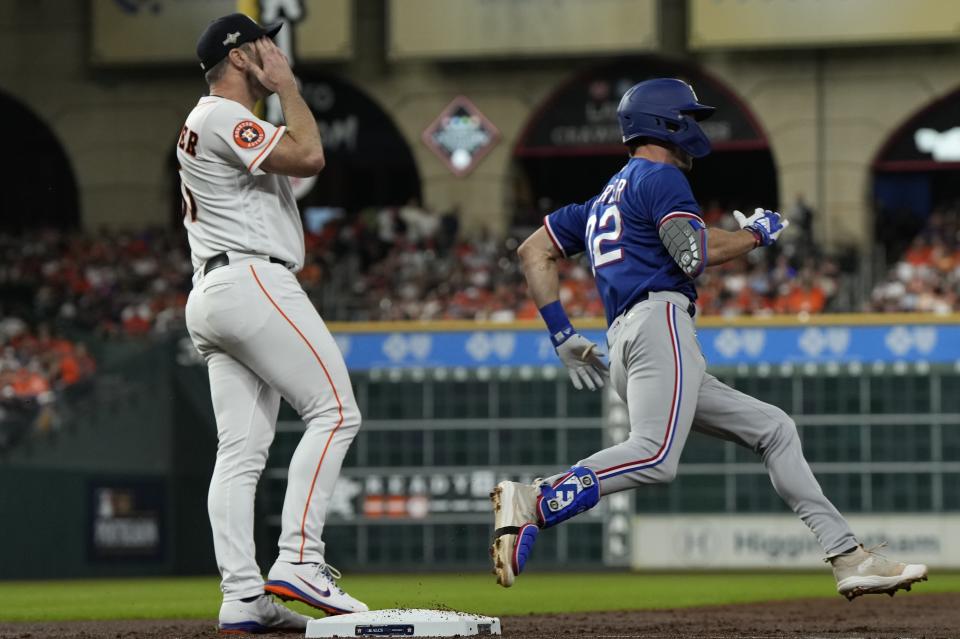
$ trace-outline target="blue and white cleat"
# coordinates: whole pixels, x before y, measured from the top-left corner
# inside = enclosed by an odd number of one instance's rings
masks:
[[[284,632],[304,633],[308,622],[311,618],[292,611],[276,602],[268,595],[264,595],[252,601],[246,602],[240,600],[223,602],[220,610],[218,628],[221,634],[254,634]]]
[[[539,531],[537,523],[537,502],[540,495],[539,480],[532,485],[508,481],[503,481],[498,484],[490,496],[494,511],[494,538],[490,551],[498,584],[504,587],[511,587],[530,556]]]
[[[369,611],[367,605],[351,596],[340,588],[335,581],[342,577],[337,569],[327,564],[313,563],[291,563],[278,560],[269,571],[264,590],[277,596],[284,600],[296,600],[323,611],[329,615],[345,614]]]

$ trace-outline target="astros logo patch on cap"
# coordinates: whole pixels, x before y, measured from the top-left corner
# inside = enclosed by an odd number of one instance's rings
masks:
[[[256,147],[264,141],[265,135],[263,128],[255,122],[249,120],[245,120],[237,124],[233,133],[233,137],[236,144],[241,147],[247,149]]]

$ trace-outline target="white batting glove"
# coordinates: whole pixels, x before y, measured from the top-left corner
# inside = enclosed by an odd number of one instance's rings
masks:
[[[598,345],[577,333],[576,332],[556,347],[556,353],[568,370],[572,382],[577,391],[585,387],[591,390],[596,390],[604,386],[604,378],[608,373],[608,367],[602,360]]]
[[[748,230],[754,233],[762,246],[769,246],[776,242],[783,231],[789,226],[789,222],[779,213],[758,207],[751,216],[747,217],[738,210],[733,211],[733,216],[742,230]]]

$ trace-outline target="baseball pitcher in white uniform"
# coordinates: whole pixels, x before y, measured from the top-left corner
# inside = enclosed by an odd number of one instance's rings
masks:
[[[184,216],[195,272],[186,310],[187,326],[195,346],[206,360],[218,432],[218,450],[207,501],[223,595],[218,624],[222,632],[303,631],[309,618],[278,604],[270,595],[301,601],[330,614],[366,611],[368,607],[336,586],[339,573],[325,562],[322,533],[326,510],[346,453],[362,422],[343,358],[331,334],[294,276],[304,263],[304,232],[288,176],[309,177],[324,167],[324,154],[316,121],[301,95],[287,59],[272,40],[281,26],[264,28],[240,13],[214,20],[201,35],[196,49],[210,89],[189,114],[178,138],[177,153],[181,174]],[[281,396],[297,410],[307,426],[290,463],[277,559],[264,582],[256,560],[253,534],[255,490],[274,436]],[[253,115],[254,103],[274,93],[279,97],[286,125],[278,127]]]

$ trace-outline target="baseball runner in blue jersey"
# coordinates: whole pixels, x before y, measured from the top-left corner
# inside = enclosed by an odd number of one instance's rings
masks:
[[[596,453],[566,471],[531,484],[501,481],[492,494],[496,528],[491,553],[499,585],[511,587],[529,558],[539,531],[556,525],[595,506],[603,495],[673,480],[686,439],[692,429],[751,448],[761,457],[777,493],[813,532],[832,565],[839,593],[850,599],[869,593],[893,593],[927,577],[927,566],[893,562],[861,546],[845,519],[825,496],[803,456],[795,423],[784,411],[731,388],[709,374],[695,332],[695,278],[707,268],[775,243],[789,223],[777,212],[759,209],[749,217],[735,211],[740,230],[732,232],[706,227],[683,171],[691,170],[693,159],[708,155],[711,145],[698,123],[715,109],[699,103],[691,86],[677,79],[654,79],[637,84],[624,94],[617,113],[630,158],[599,194],[583,204],[568,205],[551,213],[518,250],[528,287],[547,326],[558,355],[576,388],[600,389],[607,375],[617,394],[627,405],[632,430],[627,440]],[[558,260],[586,251],[606,310],[609,371],[597,346],[576,332],[559,302]]]

